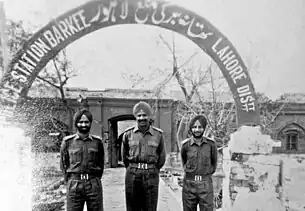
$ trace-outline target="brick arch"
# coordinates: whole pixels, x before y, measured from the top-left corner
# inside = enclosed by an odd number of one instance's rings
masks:
[[[300,138],[304,138],[305,136],[305,129],[302,125],[297,122],[293,121],[289,121],[291,122],[288,122],[278,130],[277,138],[279,138],[284,134],[294,131],[298,133],[300,136]]]
[[[120,121],[131,120],[135,120],[135,118],[133,114],[127,114],[123,115],[120,115],[109,118],[108,122],[109,121]]]
[[[8,70],[2,79],[0,85],[1,106],[3,107],[2,116],[11,117],[17,103],[27,96],[29,90],[38,74],[48,62],[64,48],[78,39],[97,30],[111,26],[123,24],[143,24],[155,26],[171,30],[180,34],[191,40],[215,61],[225,78],[233,95],[237,112],[237,121],[238,125],[259,125],[259,111],[256,94],[245,64],[233,45],[220,31],[207,20],[199,15],[191,11],[179,6],[166,1],[158,0],[92,0],[69,11],[51,21],[32,36],[15,55],[9,65]]]

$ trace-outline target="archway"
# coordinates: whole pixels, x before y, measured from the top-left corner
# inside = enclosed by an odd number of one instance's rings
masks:
[[[108,155],[109,167],[118,167],[121,155],[121,146],[123,138],[122,134],[122,130],[126,129],[126,125],[121,128],[119,128],[119,122],[130,121],[130,120],[134,121],[136,120],[133,114],[128,114],[124,115],[121,115],[113,117],[109,119],[108,120],[108,130],[109,128],[108,135]],[[134,124],[135,123],[131,124],[134,125]]]
[[[251,80],[244,63],[234,47],[228,39],[206,19],[191,11],[166,1],[150,0],[93,0],[69,11],[50,22],[31,37],[16,54],[9,65],[8,70],[0,83],[1,106],[3,106],[2,116],[8,117],[12,116],[16,104],[26,96],[36,77],[43,67],[61,50],[71,43],[83,36],[102,28],[120,24],[144,24],[156,26],[168,29],[174,31],[183,35],[195,43],[215,61],[221,70],[227,82],[234,97],[237,113],[237,121],[238,125],[259,125],[259,111],[256,94]]]

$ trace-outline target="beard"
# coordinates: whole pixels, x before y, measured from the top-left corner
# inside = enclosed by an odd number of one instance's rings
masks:
[[[202,137],[204,133],[205,132],[200,133],[196,133],[192,132],[193,137],[196,138],[202,138]]]
[[[78,132],[82,134],[86,134],[89,133],[91,128],[86,126],[82,127],[77,127]]]
[[[145,120],[137,120],[138,126],[139,127],[143,127],[141,128],[145,127],[148,127],[149,126],[149,122],[148,119],[143,119]]]

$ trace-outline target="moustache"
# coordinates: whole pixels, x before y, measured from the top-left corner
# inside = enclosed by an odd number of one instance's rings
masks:
[[[204,136],[202,135],[205,133],[202,132],[192,132],[193,136],[198,137]]]
[[[91,128],[87,126],[82,126],[84,127],[77,127],[78,129],[83,130],[89,130]]]

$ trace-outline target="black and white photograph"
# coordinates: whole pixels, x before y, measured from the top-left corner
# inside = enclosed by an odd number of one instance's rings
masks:
[[[2,211],[231,211],[305,211],[305,84],[303,80],[305,76],[305,0],[81,0],[0,0],[0,179],[2,186],[0,193],[0,203]]]

